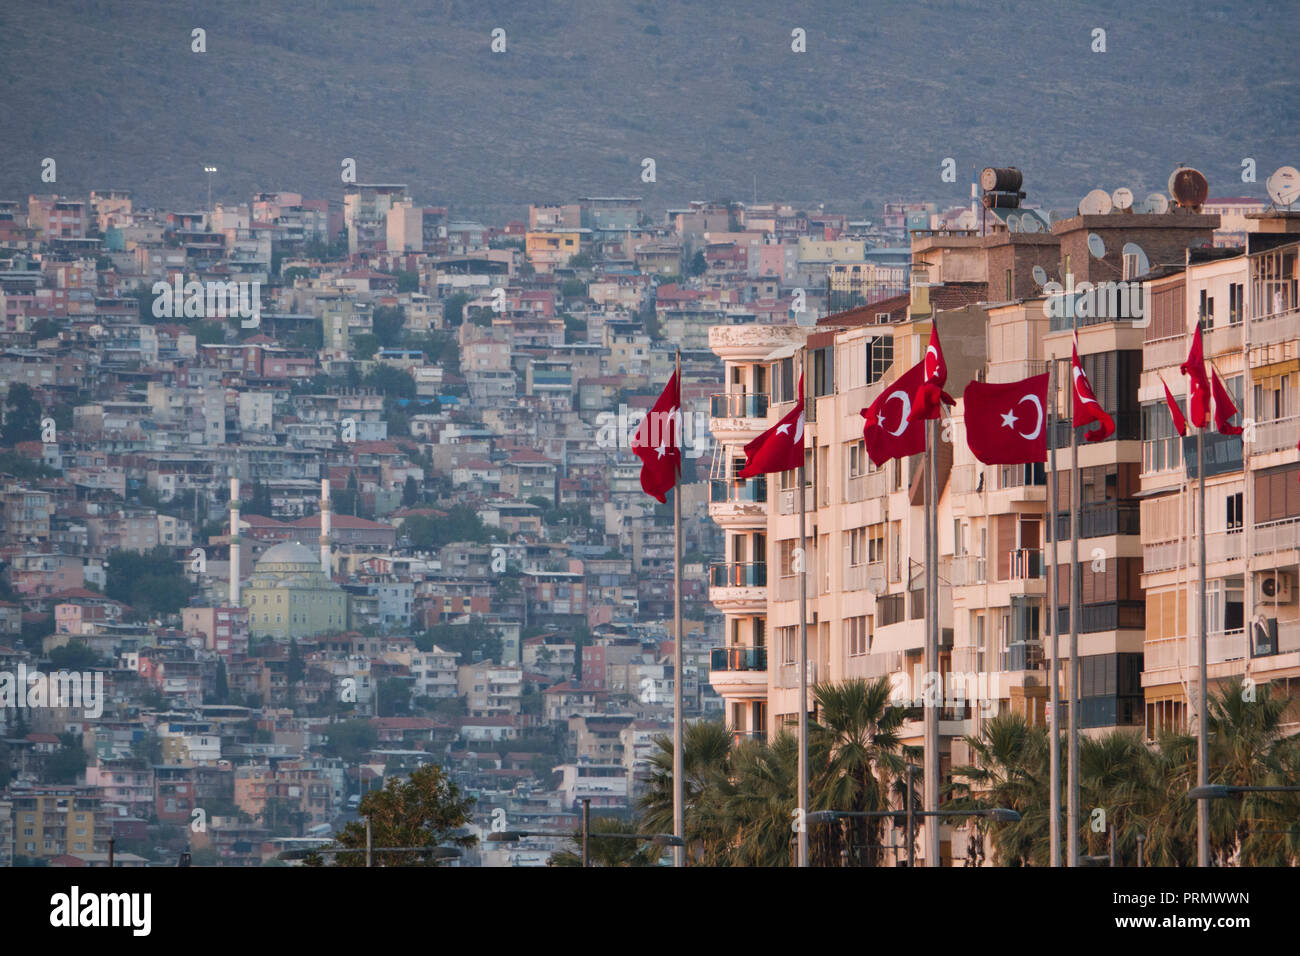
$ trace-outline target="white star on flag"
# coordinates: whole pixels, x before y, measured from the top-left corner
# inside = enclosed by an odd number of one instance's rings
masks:
[[[1016,417],[1013,410],[1009,410],[1001,415],[1003,427],[1013,428],[1015,427]]]

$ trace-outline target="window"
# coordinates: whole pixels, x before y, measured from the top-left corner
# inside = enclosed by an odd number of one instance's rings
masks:
[[[846,532],[847,540],[846,550],[848,551],[850,566],[857,566],[863,564],[866,551],[865,545],[866,539],[866,528],[857,528]]]
[[[1226,496],[1226,527],[1228,531],[1239,531],[1244,527],[1243,492],[1237,492]]]
[[[893,340],[891,335],[882,334],[873,336],[866,342],[867,372],[866,384],[873,384],[881,380],[893,363]]]
[[[1244,314],[1244,283],[1231,283],[1229,287],[1229,311],[1228,318],[1230,326],[1237,326],[1242,323]]]
[[[871,526],[867,530],[867,558],[869,564],[883,563],[885,559],[885,527],[883,523]]]
[[[869,641],[866,615],[844,619],[843,624],[843,632],[844,642],[847,652],[851,656],[860,656],[868,653]]]
[[[1208,290],[1200,290],[1200,301],[1198,315],[1198,320],[1203,334],[1212,330],[1213,326],[1214,304],[1214,299],[1208,295]]]
[[[787,664],[794,663],[796,658],[798,639],[798,625],[778,627],[777,634],[783,663]]]
[[[1182,446],[1167,405],[1162,399],[1142,406],[1143,472],[1155,472],[1178,468],[1182,462]],[[1175,400],[1186,415],[1186,401],[1175,396]]]
[[[1012,292],[1013,288],[1012,275],[1012,270],[1007,268],[1004,275],[1005,281],[1005,300],[1010,301],[1013,297]]]
[[[850,478],[862,476],[866,469],[867,459],[864,440],[860,439],[854,443],[848,444],[848,466]]]

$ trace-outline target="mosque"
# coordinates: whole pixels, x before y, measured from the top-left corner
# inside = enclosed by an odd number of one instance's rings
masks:
[[[320,556],[297,542],[282,542],[271,547],[261,556],[247,580],[241,583],[238,569],[240,541],[237,532],[231,536],[232,568],[230,587],[230,605],[249,608],[249,636],[284,641],[346,630],[349,622],[348,594],[332,580],[330,572],[330,520],[328,479],[322,482]],[[231,529],[239,529],[239,496],[238,479],[231,479]]]

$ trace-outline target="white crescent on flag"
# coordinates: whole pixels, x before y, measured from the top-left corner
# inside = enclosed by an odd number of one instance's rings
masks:
[[[1045,416],[1041,401],[1037,395],[1031,393],[1024,396],[1017,402],[1018,405],[1027,401],[1034,404],[1038,413],[1038,417],[1036,426],[1032,433],[1028,434],[1023,433],[1019,433],[1021,437],[1027,440],[1035,440],[1041,435],[1045,420]]]
[[[1075,391],[1081,403],[1088,404],[1099,404],[1096,400],[1085,395],[1079,386],[1079,379],[1084,376],[1084,371],[1081,367],[1076,365],[1073,369],[1073,375]]]
[[[894,431],[885,430],[887,434],[895,437],[901,435],[906,428],[911,410],[911,403],[910,398],[905,391],[900,389],[890,393],[886,400],[886,404],[896,399],[901,401],[903,405],[903,409],[900,416],[900,421],[898,429]]]

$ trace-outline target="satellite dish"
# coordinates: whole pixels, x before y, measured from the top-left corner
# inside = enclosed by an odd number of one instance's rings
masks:
[[[1192,208],[1201,206],[1208,197],[1208,182],[1201,172],[1191,167],[1182,166],[1176,169],[1171,174],[1167,183],[1169,193],[1182,208]]]
[[[967,209],[957,216],[957,225],[959,229],[970,230],[976,228],[977,223],[974,211]]]
[[[1112,205],[1110,196],[1104,190],[1096,189],[1090,192],[1084,197],[1079,206],[1080,215],[1106,215],[1111,211]]]
[[[1148,214],[1163,214],[1167,212],[1169,203],[1167,198],[1164,194],[1157,192],[1150,193],[1145,202]]]
[[[1009,231],[1015,232],[1020,230],[1020,217],[1013,215],[1008,215],[1004,218]]]
[[[1113,192],[1111,196],[1114,208],[1121,210],[1126,210],[1132,207],[1134,199],[1132,191],[1126,187],[1120,187]]]
[[[884,593],[886,586],[884,578],[870,578],[867,583],[868,590],[875,596],[879,596]]]
[[[1037,233],[1042,231],[1042,224],[1038,217],[1030,213],[1027,213],[1021,217],[1021,227],[1022,231],[1032,233]]]
[[[1122,253],[1123,257],[1136,256],[1136,270],[1132,276],[1139,276],[1144,274],[1150,270],[1149,261],[1143,249],[1137,244],[1133,242],[1127,242],[1122,249]]]
[[[1300,170],[1290,166],[1284,166],[1275,171],[1266,181],[1266,187],[1268,194],[1275,205],[1289,207],[1300,199]]]
[[[1103,259],[1106,254],[1106,249],[1105,244],[1101,237],[1095,233],[1089,233],[1087,243],[1089,251],[1094,258]]]
[[[1046,284],[1048,276],[1044,268],[1039,265],[1035,265],[1032,270],[1032,275],[1034,280],[1037,285],[1042,286]]]

